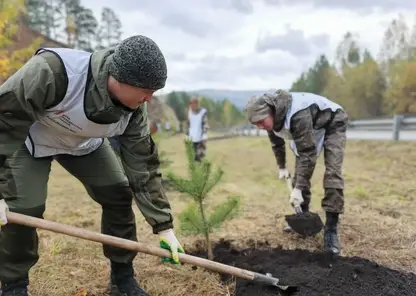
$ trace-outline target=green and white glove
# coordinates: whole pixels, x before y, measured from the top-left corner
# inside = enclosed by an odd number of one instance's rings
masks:
[[[6,215],[8,210],[9,210],[8,206],[5,201],[4,199],[0,199],[0,228],[8,223],[7,219],[7,215]]]
[[[179,264],[179,253],[185,253],[182,247],[176,237],[174,233],[173,229],[169,229],[161,231],[157,234],[159,234],[160,242],[160,247],[171,251],[172,258],[165,258],[167,257],[162,258],[163,263],[164,262],[168,262],[174,264]]]

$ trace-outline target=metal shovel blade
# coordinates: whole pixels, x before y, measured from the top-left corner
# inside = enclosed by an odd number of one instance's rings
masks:
[[[320,232],[324,226],[322,221],[320,217],[317,213],[307,212],[303,212],[305,213],[286,215],[285,219],[289,226],[297,233],[304,236],[313,236]]]
[[[269,272],[265,275],[255,272],[253,272],[253,281],[259,283],[267,284],[268,285],[277,287],[279,290],[284,291],[286,295],[290,295],[295,292],[299,292],[299,288],[296,286],[286,285],[282,283],[281,283],[280,279],[272,277],[272,276]]]

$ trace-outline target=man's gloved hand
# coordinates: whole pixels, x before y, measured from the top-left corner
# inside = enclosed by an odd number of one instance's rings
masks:
[[[173,229],[168,229],[160,232],[159,231],[160,243],[160,247],[166,249],[170,250],[172,255],[172,258],[162,258],[162,261],[167,262],[169,262],[173,264],[180,264],[179,260],[178,253],[185,253],[174,233]]]
[[[278,170],[279,174],[279,179],[284,180],[282,179],[287,179],[290,175],[290,174],[287,168],[281,169],[283,168],[279,168]]]
[[[6,214],[9,209],[7,204],[6,203],[4,199],[0,199],[0,227],[6,225],[8,221],[7,222],[7,218]]]
[[[289,202],[295,209],[295,211],[297,214],[302,213],[301,205],[304,201],[301,190],[300,190],[296,188],[292,191]]]

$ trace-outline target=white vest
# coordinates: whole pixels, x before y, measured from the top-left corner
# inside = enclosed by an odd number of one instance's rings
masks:
[[[314,104],[318,106],[319,110],[331,109],[332,113],[339,109],[343,109],[341,106],[333,102],[322,96],[310,93],[294,92],[290,92],[292,98],[292,102],[287,112],[283,127],[279,132],[273,132],[278,136],[282,138],[290,139],[290,147],[293,152],[298,156],[296,146],[292,138],[290,131],[290,125],[292,116],[298,112],[309,107]],[[324,142],[325,134],[326,132],[324,128],[314,130],[315,141],[317,152],[318,157],[322,150]]]
[[[190,109],[188,113],[189,125],[189,136],[191,141],[194,142],[200,142],[203,140],[202,119],[204,115],[205,115],[207,111],[205,108],[201,108],[199,112],[195,113]]]
[[[58,154],[85,155],[99,148],[103,142],[103,138],[106,138],[122,134],[128,125],[131,113],[121,118],[118,122],[111,124],[98,124],[91,121],[87,118],[84,108],[84,101],[91,54],[85,51],[63,48],[46,48],[39,50],[36,54],[46,51],[51,51],[58,55],[64,64],[68,78],[68,86],[64,99],[57,106],[47,109],[43,114],[38,114],[38,119],[30,126],[29,134],[25,142],[26,146],[31,154],[35,157],[44,157]]]

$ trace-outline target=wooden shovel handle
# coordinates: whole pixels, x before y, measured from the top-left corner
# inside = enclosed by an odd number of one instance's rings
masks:
[[[104,234],[55,222],[29,216],[8,211],[7,216],[8,222],[51,231],[71,236],[118,247],[157,256],[170,258],[171,254],[168,250],[158,247],[148,246],[142,243],[137,242]],[[216,272],[223,273],[249,280],[253,280],[255,276],[254,272],[227,265],[202,258],[181,253],[179,253],[179,260],[182,262],[202,267]]]

